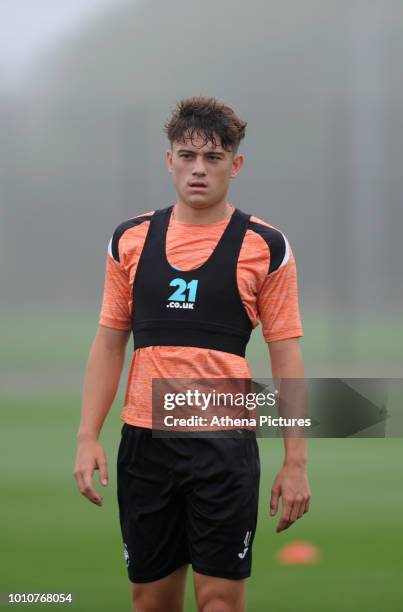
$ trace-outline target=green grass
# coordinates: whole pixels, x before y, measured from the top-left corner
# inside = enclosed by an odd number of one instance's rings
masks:
[[[78,307],[74,310],[40,310],[31,308],[10,312],[1,320],[0,368],[4,384],[0,404],[1,491],[0,592],[74,592],[76,611],[130,611],[129,587],[123,558],[116,495],[115,463],[121,427],[120,414],[122,396],[117,397],[101,436],[110,466],[110,484],[103,492],[105,505],[99,509],[78,494],[72,474],[80,404],[79,396],[85,362],[97,325],[97,314],[84,312]],[[310,477],[313,494],[311,512],[281,535],[274,532],[277,519],[269,518],[267,511],[269,490],[282,460],[282,441],[277,439],[260,440],[262,471],[259,523],[254,546],[253,572],[248,591],[248,612],[403,612],[403,539],[402,440],[395,439],[310,440]],[[401,360],[402,333],[394,317],[387,322],[368,321],[355,329],[355,349],[350,363],[397,365]],[[305,359],[312,363],[341,364],[345,356],[342,339],[348,331],[336,322],[331,337],[323,318],[319,316],[304,322],[305,337],[302,346]],[[297,539],[310,541],[320,548],[323,558],[318,565],[307,567],[279,566],[274,555],[286,543]],[[255,363],[268,375],[267,349],[257,333],[248,353],[252,368]],[[185,612],[195,611],[191,575],[189,571]],[[333,346],[332,339],[339,333],[341,340]],[[39,605],[35,609],[50,609]]]
[[[403,612],[403,601],[402,456],[402,441],[397,439],[310,440],[310,477],[313,494],[311,511],[286,532],[275,534],[276,519],[268,518],[267,511],[269,489],[282,460],[282,440],[260,440],[262,474],[259,522],[254,546],[253,571],[248,593],[248,610],[282,612]],[[117,510],[115,464],[121,425],[119,417],[121,398],[115,403],[103,431],[102,440],[109,461],[111,481],[104,493],[104,505],[101,509],[86,501],[76,490],[72,474],[79,406],[78,396],[44,396],[17,398],[3,396],[1,403],[1,515],[2,519],[0,591],[73,592],[76,600],[74,610],[81,611],[130,610],[129,587],[123,559]],[[282,545],[296,539],[308,540],[321,548],[322,560],[318,565],[309,567],[285,567],[277,564],[275,554]],[[195,611],[190,571],[185,611]]]

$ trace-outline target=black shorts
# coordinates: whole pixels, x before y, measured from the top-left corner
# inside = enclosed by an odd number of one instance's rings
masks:
[[[118,497],[121,528],[129,579],[133,582],[147,582],[163,578],[181,566],[190,563],[195,571],[207,575],[232,579],[242,579],[251,575],[252,545],[257,521],[260,469],[258,446],[255,435],[240,429],[231,433],[231,437],[202,437],[162,438],[152,437],[152,430],[124,424],[118,455]]]

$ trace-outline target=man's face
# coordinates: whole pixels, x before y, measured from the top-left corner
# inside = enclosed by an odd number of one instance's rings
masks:
[[[167,160],[168,170],[172,173],[179,201],[193,208],[207,208],[226,201],[230,178],[238,175],[244,160],[242,155],[234,154],[223,149],[219,138],[215,136],[217,145],[213,146],[211,142],[205,143],[203,138],[199,136],[193,136],[193,143],[188,137],[184,143],[174,141],[172,149],[167,151]]]

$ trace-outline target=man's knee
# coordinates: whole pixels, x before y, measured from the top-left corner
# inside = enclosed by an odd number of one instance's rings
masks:
[[[132,591],[132,606],[133,612],[162,612],[162,608],[161,601],[159,601],[150,593],[139,590],[134,588]]]
[[[198,608],[199,612],[233,612],[234,608],[232,605],[219,596],[213,597],[209,600],[201,603]]]
[[[132,593],[132,606],[133,612],[180,612],[182,609],[182,602],[178,599],[173,597],[171,598],[163,598],[158,596],[154,596],[150,593],[136,594]]]
[[[244,581],[233,581],[217,579],[210,579],[206,577],[200,581],[200,577],[196,584],[196,595],[198,612],[244,612],[245,608],[245,589],[246,585]]]

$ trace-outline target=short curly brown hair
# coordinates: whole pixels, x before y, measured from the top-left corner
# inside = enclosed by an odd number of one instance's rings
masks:
[[[174,141],[184,143],[189,137],[192,143],[195,135],[204,138],[205,144],[211,142],[214,147],[218,145],[215,135],[219,137],[223,149],[236,154],[241,140],[244,138],[247,124],[237,116],[233,109],[220,100],[210,97],[196,96],[180,100],[173,111],[171,116],[164,125],[164,131],[172,145]]]

